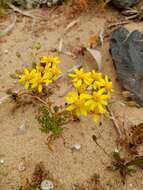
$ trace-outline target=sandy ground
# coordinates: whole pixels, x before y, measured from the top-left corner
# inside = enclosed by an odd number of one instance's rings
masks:
[[[70,123],[66,125],[63,134],[64,140],[61,138],[55,140],[52,145],[53,151],[49,150],[46,144],[47,135],[40,132],[38,123],[35,117],[37,112],[36,108],[31,105],[26,105],[12,112],[15,103],[5,103],[0,105],[0,159],[4,159],[4,164],[0,164],[0,190],[19,190],[20,185],[23,184],[26,178],[31,178],[35,165],[40,162],[44,163],[45,167],[52,175],[54,180],[60,184],[59,190],[71,190],[74,184],[82,184],[94,174],[99,174],[101,183],[106,190],[143,190],[143,175],[141,170],[137,170],[137,172],[131,176],[128,176],[125,185],[122,184],[120,177],[118,173],[109,172],[106,168],[110,165],[111,160],[96,144],[92,139],[92,135],[96,135],[99,143],[109,154],[113,152],[116,147],[116,141],[117,135],[112,123],[108,118],[102,118],[102,126],[95,125],[90,118],[82,119],[80,123]],[[31,49],[35,44],[40,42],[41,48],[38,52],[39,55],[48,55],[49,50],[58,46],[58,41],[64,31],[64,28],[73,20],[68,20],[64,15],[63,10],[58,13],[47,10],[40,10],[35,13],[40,16],[44,15],[47,20],[40,20],[36,27],[36,37],[31,33],[31,24],[30,19],[19,16],[17,24],[10,34],[0,39],[0,97],[5,96],[5,91],[10,88],[17,89],[20,87],[8,76],[16,70],[30,64],[32,60],[31,54],[34,50]],[[80,46],[81,43],[87,45],[88,38],[91,33],[98,34],[103,28],[107,22],[111,22],[118,21],[118,14],[114,11],[109,9],[100,14],[94,11],[81,14],[78,18],[78,24],[69,31],[65,39],[64,48],[70,51]],[[137,124],[143,121],[143,109],[132,107],[122,104],[123,98],[119,95],[113,95],[114,102],[113,107],[114,113],[120,122],[121,126],[126,115],[127,121]],[[103,56],[102,68],[104,73],[109,75],[112,79],[114,83],[114,89],[120,93],[121,87],[116,81],[116,75],[113,66],[111,57],[109,53],[109,40],[105,39],[104,47],[100,48]],[[51,98],[58,104],[64,103],[64,98],[58,97],[67,87],[67,81],[61,81],[61,90],[56,92]],[[61,55],[62,63],[62,68],[64,71],[75,64],[75,60],[69,56],[65,55]],[[132,23],[125,26],[131,31],[135,29],[143,30],[143,23]],[[26,133],[20,134],[19,128],[25,120],[28,126]],[[81,150],[72,152],[71,146],[77,143],[81,145]],[[26,167],[24,171],[18,171],[19,164],[24,161]],[[8,21],[8,19],[2,22],[4,27]],[[17,55],[18,51],[21,55],[21,60]]]

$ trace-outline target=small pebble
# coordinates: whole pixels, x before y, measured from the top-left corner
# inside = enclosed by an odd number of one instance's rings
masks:
[[[27,169],[26,168],[24,161],[23,163],[23,161],[21,162],[20,163],[18,167],[18,169],[21,173],[22,172]]]
[[[51,2],[47,2],[47,6],[50,7],[52,6],[52,3]]]
[[[0,164],[4,164],[4,160],[2,158],[0,161]]]
[[[114,151],[115,153],[119,153],[119,151],[116,147]]]
[[[81,145],[79,144],[74,144],[71,149],[74,150],[80,151],[79,150],[81,149]]]
[[[4,53],[7,54],[8,54],[8,50],[4,50]]]
[[[54,188],[53,182],[49,180],[43,180],[41,184],[41,189],[44,190],[53,190]]]
[[[133,187],[133,184],[129,184],[130,187]]]
[[[23,123],[19,128],[19,132],[22,134],[24,134],[26,131],[28,127],[27,123],[24,121]]]

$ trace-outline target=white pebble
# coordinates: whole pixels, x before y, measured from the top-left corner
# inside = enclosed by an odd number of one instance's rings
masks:
[[[7,54],[8,54],[8,50],[4,50],[4,53]]]
[[[53,0],[53,5],[57,4],[58,2],[58,0]]]
[[[119,151],[116,147],[114,151],[115,153],[119,153]]]
[[[0,164],[4,164],[4,160],[2,158],[0,161]]]
[[[54,188],[53,182],[49,180],[45,180],[43,181],[42,181],[41,185],[41,189],[44,190],[53,190]]]
[[[73,151],[75,149],[76,150],[80,150],[81,149],[81,145],[79,144],[74,144],[72,147]]]
[[[23,123],[19,128],[20,133],[23,134],[25,133],[28,127],[28,126],[25,121]]]
[[[52,6],[52,3],[51,2],[47,2],[47,6],[50,7]]]
[[[24,162],[20,162],[19,167],[18,165],[18,169],[21,173],[22,172],[26,169],[26,167]]]
[[[130,187],[133,187],[133,184],[129,184]]]

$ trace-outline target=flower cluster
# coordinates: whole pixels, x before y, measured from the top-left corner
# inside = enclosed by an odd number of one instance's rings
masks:
[[[68,103],[67,109],[68,111],[72,111],[78,117],[81,115],[87,116],[89,113],[93,114],[93,119],[96,123],[98,121],[99,117],[103,114],[107,112],[108,99],[110,98],[113,91],[112,85],[112,81],[110,80],[108,76],[105,76],[101,73],[94,70],[90,72],[85,72],[82,67],[81,69],[75,69],[74,73],[70,73],[69,76],[74,79],[72,80],[74,88],[74,91],[68,93],[66,99]]]
[[[23,72],[20,76],[19,74],[19,82],[24,84],[26,89],[30,89],[29,88],[33,89],[37,89],[39,93],[42,92],[44,86],[47,86],[52,83],[58,78],[56,77],[60,74],[60,70],[57,66],[59,62],[60,64],[60,59],[57,57],[48,57],[44,56],[40,58],[40,64],[35,66],[32,70],[27,69],[29,68],[24,68]]]

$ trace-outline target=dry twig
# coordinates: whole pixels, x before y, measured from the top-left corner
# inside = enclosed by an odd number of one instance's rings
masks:
[[[13,13],[12,18],[12,23],[7,26],[3,31],[0,31],[0,37],[1,37],[5,35],[11,31],[14,27],[16,23],[17,18],[15,13],[14,15]]]
[[[33,15],[25,11],[23,11],[10,3],[8,3],[9,8],[10,8],[15,12],[17,12],[27,17],[29,17],[33,19],[32,28],[33,30],[36,23],[36,17]]]
[[[119,136],[122,136],[123,135],[117,120],[116,119],[110,107],[108,105],[107,107],[108,111],[110,115],[110,118],[112,121]]]

